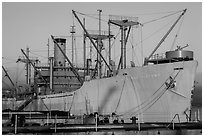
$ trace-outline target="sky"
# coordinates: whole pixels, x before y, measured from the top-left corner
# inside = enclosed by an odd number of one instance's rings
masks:
[[[19,2],[14,3],[10,2],[9,3],[3,2],[2,7],[2,63],[9,73],[14,81],[25,81],[25,67],[23,63],[16,63],[19,56],[23,56],[20,49],[25,49],[29,47],[31,51],[30,56],[39,58],[42,63],[47,63],[47,46],[49,35],[60,36],[70,36],[70,26],[74,24],[76,26],[77,36],[81,36],[82,30],[75,18],[73,19],[72,10],[91,15],[96,19],[86,16],[86,27],[91,30],[98,30],[98,9],[102,9],[102,19],[108,19],[108,15],[116,15],[138,17],[138,21],[142,23],[173,13],[173,12],[182,10],[187,8],[187,11],[184,17],[175,45],[178,45],[182,47],[187,44],[191,45],[185,49],[194,51],[194,58],[198,61],[199,65],[197,70],[197,74],[201,74],[202,71],[202,2],[171,2],[173,3],[147,2],[144,3],[140,2],[108,2],[101,3],[99,2],[95,3],[87,2],[83,3],[59,2],[32,3],[32,2],[27,3]],[[141,40],[141,35],[144,40],[141,44],[135,45],[134,52],[130,52],[128,55],[128,60],[133,59],[137,65],[142,65],[142,57],[148,56],[158,43],[167,30],[168,30],[175,20],[181,14],[176,14],[168,18],[144,25],[142,29],[142,36],[140,28],[134,28],[130,36],[133,43]],[[158,50],[158,53],[162,53],[170,49],[176,33],[179,30],[180,22],[171,33],[172,34],[162,45]],[[82,42],[81,37],[76,37],[76,43],[78,55],[82,55]],[[117,46],[114,46],[114,50],[112,52],[112,58],[117,58],[119,53]],[[67,54],[70,58],[71,39],[68,37]],[[102,29],[107,31],[107,22],[102,22]],[[117,34],[119,28],[112,26],[114,34]],[[127,50],[132,51],[131,43],[127,43],[130,45]],[[84,16],[78,14],[81,20]],[[80,56],[77,61],[80,63]],[[201,75],[198,78],[201,82]],[[151,36],[156,31],[155,35]],[[51,43],[51,48],[53,48]]]

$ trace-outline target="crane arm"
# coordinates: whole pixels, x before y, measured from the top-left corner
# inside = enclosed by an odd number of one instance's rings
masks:
[[[175,26],[181,18],[185,13],[187,9],[184,9],[182,13],[179,17],[175,22],[164,36],[160,41],[158,44],[149,56],[150,57],[146,58],[144,64],[148,63],[147,62],[152,56],[161,45],[170,33]]]
[[[60,50],[64,57],[66,58],[70,65],[72,69],[72,72],[75,74],[81,85],[83,84],[83,81],[80,76],[76,69],[74,67],[70,60],[68,58],[59,45],[52,35],[51,36],[51,37],[53,41],[57,46]]]
[[[108,68],[112,73],[112,70],[108,64],[105,59],[102,55],[94,42],[91,38],[89,33],[87,31],[82,23],[76,14],[74,10],[72,10],[72,14],[73,13],[75,17],[78,21],[86,34],[89,39],[95,48],[97,52],[101,57]]]
[[[46,80],[45,80],[40,72],[40,71],[37,70],[35,66],[32,62],[28,57],[24,51],[25,50],[21,49],[22,52],[25,56],[31,65],[32,65],[36,72],[38,72],[39,75],[46,84],[47,86],[48,84]]]
[[[15,84],[13,82],[8,73],[4,67],[3,65],[2,67],[5,73],[12,85],[12,86],[16,88]]]

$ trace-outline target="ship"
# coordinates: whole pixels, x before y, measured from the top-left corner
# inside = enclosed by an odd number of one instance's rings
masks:
[[[193,57],[193,51],[185,50],[188,45],[181,47],[178,46],[175,50],[168,51],[161,55],[155,53],[165,40],[176,25],[186,12],[186,8],[180,15],[157,45],[154,50],[149,56],[145,58],[142,66],[136,66],[132,61],[130,67],[127,67],[127,58],[126,47],[131,27],[142,25],[135,18],[127,17],[111,16],[108,22],[108,25],[112,24],[120,28],[121,34],[121,53],[118,65],[111,59],[111,51],[109,51],[109,57],[107,62],[101,53],[103,49],[103,40],[108,38],[109,42],[114,38],[109,29],[108,33],[102,33],[100,26],[98,31],[94,34],[89,32],[85,26],[85,22],[81,21],[73,9],[72,13],[79,23],[84,32],[83,39],[89,39],[91,43],[97,52],[97,57],[95,66],[91,65],[92,59],[86,57],[86,44],[84,40],[84,67],[78,67],[74,66],[71,60],[66,56],[66,39],[61,37],[50,36],[54,44],[54,57],[50,57],[48,65],[42,65],[37,63],[38,61],[30,59],[27,53],[21,50],[25,56],[27,61],[26,63],[34,68],[34,83],[31,87],[29,93],[25,94],[23,100],[18,100],[15,98],[6,98],[2,100],[3,110],[13,110],[13,112],[47,112],[48,116],[52,113],[58,114],[54,111],[64,112],[67,119],[68,118],[80,119],[77,124],[84,124],[95,123],[95,121],[89,119],[92,115],[97,117],[104,122],[108,120],[111,124],[111,118],[113,118],[112,122],[121,123],[131,123],[135,121],[139,123],[173,123],[183,123],[191,121],[191,109],[192,95],[194,88],[194,84],[196,69],[199,63]],[[106,66],[106,73],[102,75],[102,66]],[[99,10],[99,25],[101,20],[101,10]],[[70,34],[76,34],[73,26]],[[67,122],[65,118],[63,122]],[[29,78],[27,80],[29,84]]]

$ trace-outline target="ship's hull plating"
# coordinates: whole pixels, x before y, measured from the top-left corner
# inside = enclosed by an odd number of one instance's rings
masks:
[[[46,110],[55,110],[70,111],[71,114],[78,115],[88,114],[92,113],[97,112],[102,115],[111,115],[113,112],[119,116],[119,118],[129,121],[131,117],[136,116],[140,122],[170,122],[174,117],[174,122],[187,122],[187,116],[190,116],[191,102],[191,91],[193,90],[195,74],[197,66],[197,61],[187,61],[185,62],[179,62],[162,64],[154,65],[149,65],[141,67],[137,67],[120,70],[118,75],[110,78],[97,79],[84,82],[83,86],[79,89],[72,93],[66,93],[43,96],[39,96],[39,99],[34,101],[27,106],[25,110],[39,111]]]

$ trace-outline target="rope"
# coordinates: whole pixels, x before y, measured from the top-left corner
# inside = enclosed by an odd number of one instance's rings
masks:
[[[99,18],[92,16],[90,15],[92,14],[86,14],[76,11],[75,12],[84,16],[85,16],[95,19],[99,20]],[[108,23],[108,21],[101,19],[101,21]]]
[[[9,62],[3,63],[4,65],[9,64],[15,64],[16,62],[11,61]]]
[[[14,59],[6,57],[2,57],[2,62],[3,60],[7,60],[11,61],[16,62],[16,59]]]
[[[46,58],[47,60],[47,57],[41,55],[31,52],[30,51],[31,54],[42,57],[42,58]]]
[[[132,43],[131,41],[132,47],[131,46],[132,50],[132,61],[134,62],[133,52],[134,48]],[[134,31],[132,27],[131,32],[131,36],[133,42],[133,33]]]
[[[141,27],[141,44],[140,42],[141,46],[141,50],[142,58],[142,64],[143,62],[143,57],[144,59],[143,50],[143,44],[142,39],[143,39],[142,26]]]
[[[140,66],[139,60],[135,51],[134,46],[131,40],[129,40],[131,45],[132,51],[134,53],[134,57],[135,56],[139,66]],[[131,49],[126,50],[129,51]],[[133,59],[133,55],[132,53],[132,57]],[[136,46],[137,46],[137,45],[136,44]]]
[[[73,25],[74,27],[75,25],[74,18],[75,20],[73,13],[72,15],[72,19],[73,23],[72,21]]]
[[[171,23],[176,19],[174,19],[172,20],[157,30],[155,31],[145,38],[138,43],[136,43],[136,45],[140,44],[154,35],[159,32],[163,29],[167,27],[170,23]]]
[[[125,78],[122,89],[120,95],[117,105],[114,112],[116,113],[116,111],[118,108],[122,95],[122,94],[124,90],[123,91],[125,83],[126,79],[127,78]]]
[[[158,101],[156,100],[159,100],[164,93],[170,88],[168,87],[167,86],[164,90],[164,91],[161,92],[161,96],[160,94],[154,98],[153,97],[161,88],[164,84],[165,86],[165,82],[167,82],[168,79],[169,81],[169,77],[168,77],[164,83],[160,86],[158,90],[155,90],[157,91],[153,93],[151,97],[139,105],[135,107],[134,107],[126,112],[126,113],[120,115],[125,115],[130,113],[130,114],[135,113],[135,112],[131,112],[133,113],[129,112],[132,111],[137,108],[142,106],[143,104],[147,103],[145,106],[138,110],[136,112],[139,111],[143,109],[149,105],[150,104],[151,104],[148,108],[143,111],[143,112],[147,110],[153,105]],[[179,71],[173,79],[174,81],[176,77],[177,77],[181,70],[179,70]],[[153,98],[149,103],[148,101],[152,98]],[[174,73],[173,71],[172,75]]]
[[[176,34],[174,40],[170,49],[171,52],[174,46],[180,31],[184,18],[184,15],[179,26]]]
[[[165,14],[175,12],[182,12],[184,10],[180,10],[178,11],[174,11],[160,12],[149,13],[137,14],[134,15],[150,15],[161,14]]]
[[[120,33],[120,29],[118,29],[118,33],[117,33],[113,42],[111,45],[111,49],[112,47],[115,42],[117,38]]]
[[[17,87],[18,79],[19,67],[19,63],[17,63],[16,70],[16,85]]]
[[[31,53],[31,51],[34,52],[45,52],[49,51],[46,49],[44,50],[30,50]],[[49,50],[50,51],[55,51],[53,50]]]
[[[163,12],[148,13],[142,14],[134,14],[137,15],[148,15],[163,14],[172,13],[172,14],[167,15],[153,20],[143,23],[144,26],[144,24],[148,24],[148,23],[156,21],[170,16],[178,13],[184,11],[182,10],[178,10],[180,11],[175,11]],[[75,12],[84,16],[85,16],[99,20],[98,19],[100,18],[97,17],[92,16],[94,15],[98,16],[98,14],[87,14],[76,11]],[[101,19],[101,21],[108,23],[108,21]],[[107,15],[103,14],[103,15],[100,16],[109,16],[111,15]],[[175,12],[173,13],[171,12]]]
[[[3,80],[2,81],[9,89],[13,89],[13,87],[12,87]],[[3,83],[2,86],[3,88]]]
[[[167,86],[165,90],[161,95],[161,96],[158,97],[153,103],[154,104],[151,104],[148,108],[143,111],[146,111],[147,110],[157,102],[162,96],[170,87],[169,85],[168,88]],[[176,77],[177,77],[181,70],[179,70],[179,72],[177,72],[176,76],[173,78],[173,82],[174,81]],[[170,85],[172,84],[168,84]]]
[[[42,98],[40,97],[39,97],[41,101],[44,105],[48,111],[51,111],[44,102]]]
[[[162,12],[165,13],[170,13],[172,14],[170,14],[156,19],[148,21],[148,22],[143,23],[143,25],[146,24],[159,20],[164,19],[162,18],[166,18],[173,15],[178,13],[182,11],[177,11],[175,12],[176,11],[171,11],[171,12]],[[169,23],[165,25],[165,26],[153,33],[149,36],[142,40],[140,42],[135,45],[140,44],[141,44],[141,47],[144,41],[152,36],[167,26],[170,22]],[[99,18],[91,16],[89,15],[95,15],[93,14],[85,14],[77,11],[75,12],[84,16],[90,17],[98,20]],[[111,47],[112,47],[116,40],[116,39],[115,39],[111,45]],[[115,57],[114,58],[114,59],[118,57],[119,56],[121,56],[119,55]],[[160,13],[152,13],[155,14],[162,14]],[[119,36],[119,31],[117,35],[116,36],[117,39],[118,34]],[[102,20],[102,21],[107,22],[107,21]],[[172,12],[174,12],[173,14]],[[142,39],[142,37],[140,38]]]
[[[70,112],[71,109],[74,102],[75,92],[74,92],[72,100],[72,102],[68,111]]]
[[[165,16],[155,19],[142,23],[140,24],[144,25],[147,24],[160,20],[168,17],[178,13],[182,11],[178,11],[176,12]]]

